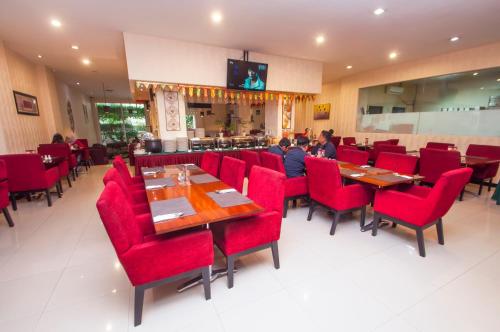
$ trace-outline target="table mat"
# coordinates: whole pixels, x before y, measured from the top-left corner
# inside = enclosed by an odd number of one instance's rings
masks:
[[[189,177],[190,181],[196,184],[201,184],[215,182],[220,180],[209,174],[201,174],[199,175],[194,175]]]
[[[187,170],[196,170],[200,168],[196,165],[192,164],[188,165],[186,165]],[[183,170],[183,166],[185,165],[181,164],[180,165],[176,165],[177,168],[181,170]]]
[[[156,216],[168,214],[181,212],[183,213],[182,217],[194,215],[196,214],[196,212],[186,197],[179,197],[177,198],[169,199],[167,200],[155,201],[150,204],[152,217],[155,218]]]
[[[366,173],[365,171],[361,170],[354,170],[345,168],[341,168],[343,169],[340,169],[341,175],[347,175],[349,176],[353,174]]]
[[[378,180],[390,182],[395,182],[412,181],[412,179],[408,179],[403,177],[392,174],[385,174],[383,175],[370,175],[370,177]]]
[[[376,175],[377,174],[382,174],[391,172],[390,170],[374,167],[365,167],[361,169],[363,169],[363,172],[367,172],[365,173],[370,174]]]
[[[168,187],[172,187],[176,185],[175,184],[174,180],[170,177],[168,177],[164,178],[146,179],[145,178],[145,182],[146,190],[148,186],[155,186],[159,185]]]
[[[219,206],[224,208],[229,207],[246,204],[253,203],[253,201],[248,198],[240,193],[236,191],[232,192],[220,194],[216,192],[208,192],[207,195],[216,202]]]
[[[143,175],[146,172],[150,172],[163,173],[165,172],[165,168],[163,167],[142,167],[141,171],[142,171]]]

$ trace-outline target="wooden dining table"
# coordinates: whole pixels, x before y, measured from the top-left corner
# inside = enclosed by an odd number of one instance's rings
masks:
[[[476,156],[464,155],[466,156],[461,156],[461,161],[462,165],[467,166],[483,166],[491,164],[499,163],[500,159],[495,159],[484,157]]]

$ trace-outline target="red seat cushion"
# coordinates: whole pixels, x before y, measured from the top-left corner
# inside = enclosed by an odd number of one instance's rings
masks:
[[[301,176],[299,177],[291,178],[287,178],[285,181],[285,198],[292,197],[308,195],[308,190],[307,177],[305,176]]]

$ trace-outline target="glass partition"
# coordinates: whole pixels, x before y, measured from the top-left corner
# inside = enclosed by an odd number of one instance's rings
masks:
[[[117,142],[127,142],[136,137],[137,137],[140,132],[148,131],[149,129],[146,125],[145,104],[123,103],[96,103],[96,108],[97,108],[102,141],[106,143]]]
[[[377,132],[448,135],[483,136],[500,136],[500,67],[446,75],[363,88],[359,89],[357,132]]]

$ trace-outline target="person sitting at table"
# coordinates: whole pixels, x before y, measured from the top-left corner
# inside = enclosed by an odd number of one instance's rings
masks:
[[[334,134],[334,130],[333,129],[329,129],[329,132],[332,137]]]
[[[318,143],[312,150],[312,155],[323,157],[330,159],[332,159],[336,158],[336,151],[335,147],[331,142],[331,136],[329,132],[325,130],[323,130],[318,138]]]
[[[311,129],[309,128],[305,128],[304,133],[301,135],[309,139],[311,138]]]
[[[284,163],[285,171],[288,178],[303,176],[305,173],[305,158],[307,155],[307,151],[309,143],[309,139],[303,136],[297,137],[297,146],[289,149],[286,155]]]
[[[53,135],[52,142],[50,143],[55,144],[60,144],[65,143],[63,136],[59,133],[57,133]]]
[[[279,155],[284,159],[286,153],[288,149],[291,144],[290,140],[287,138],[282,138],[279,142],[279,143],[280,144],[271,146],[268,150],[268,152]]]

